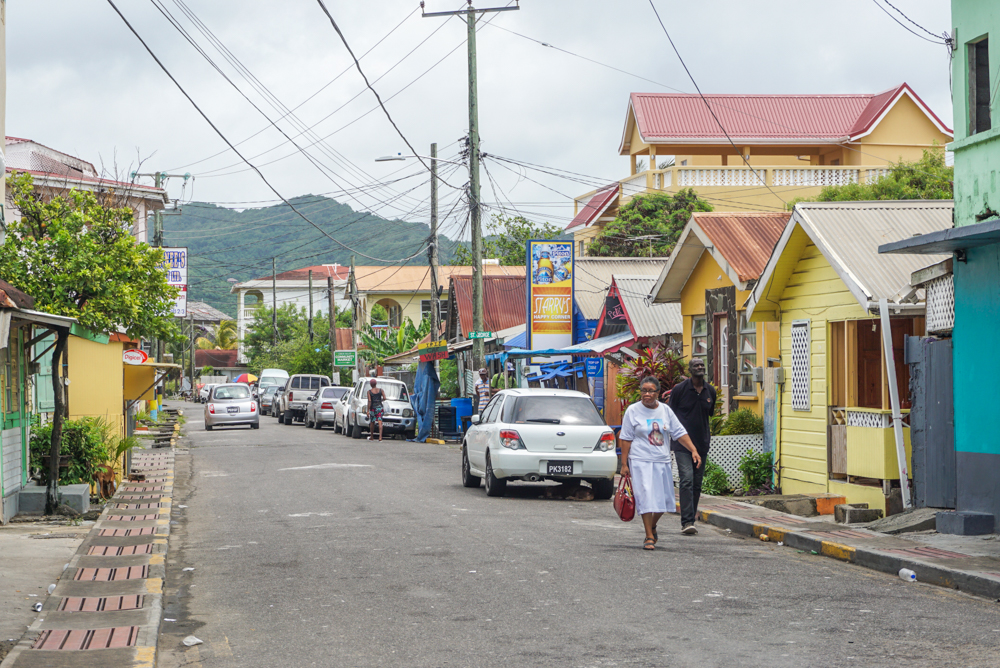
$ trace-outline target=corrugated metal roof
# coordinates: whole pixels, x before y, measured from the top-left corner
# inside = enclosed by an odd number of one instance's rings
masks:
[[[800,203],[796,206],[791,219],[748,303],[753,308],[761,299],[761,292],[780,286],[769,286],[775,271],[775,267],[794,230],[799,226],[819,249],[863,308],[867,308],[868,302],[885,298],[893,302],[902,289],[910,286],[911,273],[937,261],[946,259],[949,255],[879,255],[878,249],[880,245],[952,227],[953,204],[952,200],[920,200],[913,201],[835,202]]]
[[[951,135],[950,131],[906,83],[878,94],[834,95],[705,95],[705,100],[694,94],[631,93],[631,107],[643,141],[661,143],[707,140],[730,141],[720,128],[720,122],[733,141],[760,140],[792,140],[810,143],[840,140],[867,133],[890,104],[905,92],[943,132]],[[624,136],[622,150],[627,149],[631,137]],[[714,118],[704,100],[718,119]]]
[[[526,282],[524,276],[487,276],[483,277],[484,326],[487,331],[497,332],[524,325],[526,321]],[[454,275],[450,277],[448,337],[464,339],[467,332],[473,330],[472,297],[472,275]],[[457,308],[457,319],[452,311]]]
[[[714,247],[733,268],[742,282],[759,278],[792,213],[693,213],[693,220],[711,241]]]
[[[187,307],[188,317],[192,317],[196,321],[210,321],[217,322],[227,320],[233,320],[234,318],[204,302],[196,301],[187,301]]]
[[[355,269],[358,291],[362,293],[375,292],[391,292],[430,291],[430,275],[428,266],[390,266],[357,266]],[[524,266],[483,265],[483,276],[511,276],[524,278],[525,272]],[[471,277],[471,267],[467,266],[448,265],[438,267],[438,284],[447,286],[451,275],[462,275]]]
[[[603,214],[612,203],[617,196],[619,191],[619,183],[616,182],[596,192],[580,210],[571,222],[565,229],[568,230],[580,226],[585,226],[589,225]]]
[[[652,304],[651,293],[657,281],[657,276],[632,276],[615,274],[614,283],[618,289],[620,299],[633,330],[634,336],[638,338],[683,333],[683,320],[679,303],[663,304]]]
[[[657,277],[667,264],[668,258],[621,258],[579,257],[574,260],[574,297],[576,304],[587,320],[595,320],[599,318],[604,305],[607,292],[611,284],[613,275],[640,275]]]
[[[349,274],[350,266],[334,264],[319,265],[290,270],[277,274],[276,280],[308,280],[308,276],[310,269],[313,273],[313,281],[324,281],[328,277],[332,277],[335,281],[346,280]],[[270,280],[271,276],[265,276],[254,280]]]

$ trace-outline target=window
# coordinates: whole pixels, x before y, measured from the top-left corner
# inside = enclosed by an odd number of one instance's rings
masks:
[[[503,395],[497,395],[486,409],[484,422],[491,423],[495,422],[497,417],[500,405],[503,403]]]
[[[301,379],[299,376],[296,376],[292,378],[291,382],[290,389],[300,389],[300,385]]]
[[[433,300],[421,300],[421,318],[431,318],[432,314]],[[440,315],[443,320],[447,313],[448,304],[447,300],[440,300]]]
[[[756,324],[746,322],[746,311],[739,313],[740,327],[738,341],[738,352],[739,376],[738,395],[756,395],[756,390],[753,378],[753,371],[757,364],[757,343]]]
[[[522,396],[517,399],[512,422],[517,424],[528,423],[541,423],[571,425],[584,425],[588,426],[605,425],[604,421],[590,398],[566,396]]]
[[[704,362],[708,352],[708,336],[707,319],[703,316],[696,316],[692,318],[692,337],[691,358],[701,357]]]
[[[968,97],[969,113],[969,136],[991,129],[990,106],[990,100],[991,94],[988,49],[988,38],[967,45],[968,53],[968,79],[969,93]]]
[[[585,255],[584,254],[584,242],[585,241],[582,240],[578,241],[578,254],[581,256]]]
[[[810,380],[811,346],[810,333],[810,320],[797,320],[792,323],[791,349],[792,361],[792,381],[791,385],[793,410],[806,411],[811,411]]]

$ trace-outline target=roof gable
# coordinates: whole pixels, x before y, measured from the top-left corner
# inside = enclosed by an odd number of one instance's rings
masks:
[[[595,221],[613,204],[619,193],[619,183],[615,182],[596,192],[579,211],[573,219],[565,229],[566,231],[576,227],[582,226],[586,227],[591,225]]]

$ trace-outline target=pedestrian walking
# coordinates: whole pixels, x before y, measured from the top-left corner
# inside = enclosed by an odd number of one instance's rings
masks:
[[[710,418],[714,412],[717,396],[716,390],[705,381],[705,361],[697,357],[689,363],[690,377],[672,388],[668,404],[688,434],[690,441],[694,443],[699,459],[706,462],[710,445]],[[678,471],[682,534],[693,535],[698,533],[695,524],[702,485],[704,466],[697,466],[688,447],[673,441],[671,447],[675,454]]]
[[[386,398],[384,391],[380,388],[377,388],[377,380],[371,377],[370,382],[371,389],[368,392],[368,400],[369,432],[368,441],[373,440],[374,431],[374,427],[377,421],[379,433],[379,441],[383,441],[383,420],[384,410],[383,403]]]
[[[622,460],[621,476],[631,475],[637,513],[641,516],[645,532],[644,550],[653,550],[658,538],[657,523],[665,512],[676,513],[671,462],[665,436],[680,443],[689,450],[690,457],[698,464],[702,461],[686,430],[668,405],[659,402],[660,383],[655,377],[645,377],[640,384],[640,401],[629,406],[623,416],[620,437]]]
[[[486,368],[482,368],[478,371],[480,380],[475,383],[474,388],[474,393],[477,399],[477,408],[476,413],[481,415],[489,402],[491,395],[491,389],[488,376],[488,372]]]

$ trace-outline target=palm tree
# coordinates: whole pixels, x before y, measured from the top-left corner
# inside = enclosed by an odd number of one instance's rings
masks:
[[[238,348],[238,338],[236,321],[232,320],[224,320],[210,328],[207,337],[198,337],[195,342],[197,349],[222,349],[229,350]]]
[[[386,358],[409,351],[424,337],[430,332],[431,323],[429,318],[424,318],[421,322],[419,327],[415,326],[410,318],[406,318],[404,324],[394,331],[390,330],[386,336],[380,337],[371,326],[366,324],[359,334],[362,344],[366,347],[359,350],[359,354],[363,359],[381,366]]]

